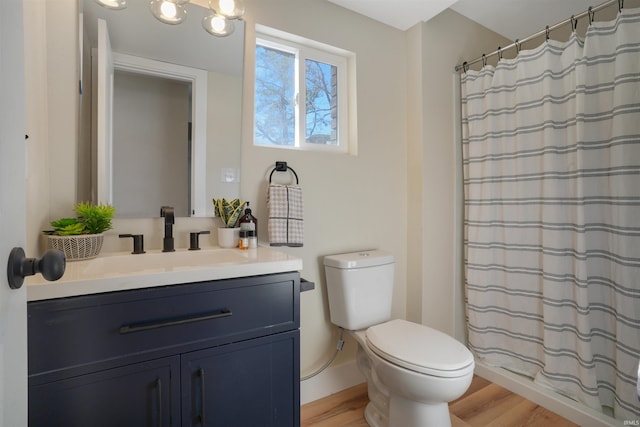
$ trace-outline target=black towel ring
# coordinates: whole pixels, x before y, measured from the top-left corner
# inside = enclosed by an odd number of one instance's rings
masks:
[[[274,169],[271,172],[269,176],[269,181],[271,184],[273,173],[277,171],[280,172],[286,172],[288,169],[292,172],[296,179],[296,183],[298,186],[299,182],[299,179],[297,174],[292,168],[287,165],[287,162],[281,161],[276,161],[276,165]]]

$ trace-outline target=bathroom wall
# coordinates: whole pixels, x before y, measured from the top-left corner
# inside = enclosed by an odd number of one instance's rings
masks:
[[[245,57],[245,83],[241,195],[250,201],[259,220],[259,239],[267,240],[265,192],[268,176],[278,159],[285,161],[298,173],[304,193],[305,235],[304,247],[282,249],[302,258],[304,265],[303,276],[316,283],[316,290],[301,296],[301,357],[302,375],[308,374],[326,361],[335,347],[338,329],[330,323],[322,259],[323,255],[374,248],[391,251],[397,258],[393,304],[393,315],[404,318],[406,303],[406,182],[407,143],[406,124],[406,45],[404,33],[326,2],[314,0],[273,0],[268,2],[254,0],[246,2],[247,46]],[[357,70],[357,155],[305,151],[305,152],[252,146],[252,86],[245,84],[254,66],[253,45],[255,23],[298,35],[353,52],[356,56]],[[353,360],[356,345],[350,339],[335,364]],[[285,174],[275,173],[274,178],[284,180],[290,178]]]
[[[250,201],[259,222],[260,241],[267,241],[266,183],[276,160],[284,160],[298,172],[305,197],[305,247],[281,249],[304,259],[303,277],[316,283],[316,289],[301,296],[301,368],[304,376],[323,364],[336,346],[337,328],[330,324],[322,259],[323,255],[372,248],[390,250],[397,258],[392,315],[419,321],[449,333],[454,329],[454,223],[455,145],[453,141],[453,66],[465,55],[476,57],[479,51],[491,51],[504,40],[450,10],[404,33],[322,0],[246,0],[247,44],[245,51],[245,74],[250,75],[253,65],[254,24],[258,23],[355,52],[357,67],[357,155],[296,151],[252,146],[252,87],[245,82],[243,101],[241,190],[243,199]],[[29,151],[28,246],[36,253],[39,231],[52,218],[69,213],[75,197],[76,150],[73,146],[76,114],[75,97],[77,82],[66,79],[77,66],[72,57],[64,64],[54,58],[73,54],[77,34],[67,20],[75,13],[70,5],[64,18],[54,22],[46,19],[41,1],[26,0],[26,6],[36,10],[35,21],[26,24],[27,32],[34,28],[31,45],[40,49],[25,49],[34,89],[45,88],[27,97],[32,132],[38,135]],[[116,220],[116,228],[106,240],[104,251],[125,250],[131,242],[117,239],[117,232],[144,232],[146,248],[161,247],[162,221],[158,219]],[[212,229],[216,221],[208,218],[178,218],[176,225],[176,247],[186,247],[188,230]],[[55,25],[70,46],[47,47],[45,38],[37,38],[38,25]],[[350,338],[334,366],[352,366],[355,344]],[[63,153],[48,153],[50,140],[69,141]],[[203,237],[203,245],[215,244],[215,234]],[[47,94],[47,77],[50,93],[52,82],[60,82],[55,92]],[[64,105],[59,118],[53,118],[53,109]],[[277,173],[277,180],[287,179],[287,175]],[[72,0],[54,2],[74,4]],[[51,124],[55,120],[65,125]]]
[[[411,30],[410,36],[418,39],[420,58],[418,74],[422,81],[421,93],[422,113],[419,124],[422,128],[422,135],[410,141],[410,158],[420,158],[411,164],[418,170],[411,173],[421,176],[422,188],[413,189],[422,193],[410,193],[410,199],[420,199],[422,203],[422,220],[424,225],[421,238],[421,262],[411,262],[408,274],[421,278],[420,287],[422,295],[416,295],[411,287],[410,295],[420,301],[421,322],[463,340],[465,334],[458,327],[464,324],[461,285],[456,283],[456,251],[460,247],[455,244],[456,218],[460,211],[456,204],[461,195],[458,191],[456,169],[456,153],[461,150],[460,144],[454,137],[454,133],[460,122],[454,119],[454,110],[459,108],[454,98],[454,89],[457,81],[454,66],[466,60],[473,60],[485,52],[492,52],[499,46],[506,46],[510,41],[451,10],[446,10],[433,19]]]

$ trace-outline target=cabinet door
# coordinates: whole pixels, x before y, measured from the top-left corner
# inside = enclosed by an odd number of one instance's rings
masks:
[[[44,384],[29,387],[29,425],[33,427],[38,426],[63,426],[67,427],[80,426],[170,426],[173,418],[175,424],[179,418],[179,355],[107,370]]]
[[[194,352],[182,355],[182,426],[256,427],[261,426],[285,427],[299,425],[299,330],[288,332]]]

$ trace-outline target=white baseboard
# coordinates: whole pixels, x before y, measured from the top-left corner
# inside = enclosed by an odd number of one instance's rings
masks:
[[[362,383],[367,381],[358,369],[355,361],[352,362],[343,364],[335,367],[331,366],[321,373],[305,381],[301,381],[300,392],[300,397],[301,405],[320,399],[335,393]]]

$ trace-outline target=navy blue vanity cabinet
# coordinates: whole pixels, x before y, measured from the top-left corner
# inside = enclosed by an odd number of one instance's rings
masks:
[[[297,272],[166,286],[28,302],[29,426],[148,426],[299,426],[299,304],[300,278]]]

